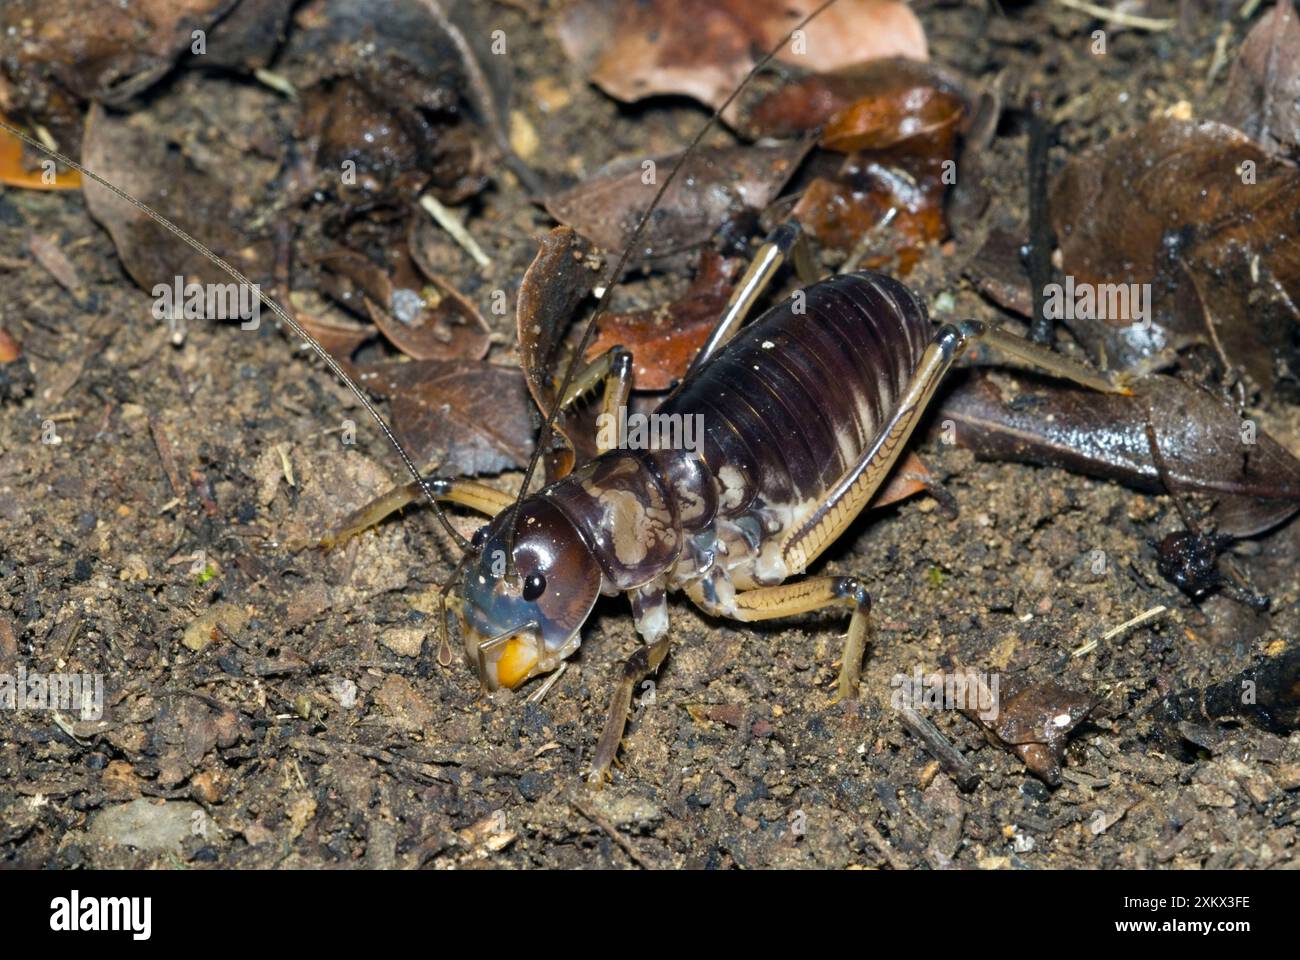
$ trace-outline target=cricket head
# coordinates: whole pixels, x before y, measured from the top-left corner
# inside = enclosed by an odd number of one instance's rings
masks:
[[[460,586],[459,618],[468,658],[486,689],[515,688],[531,678],[555,670],[580,645],[580,630],[599,596],[602,584],[602,571],[588,544],[570,520],[546,498],[537,495],[523,500],[516,511],[505,510],[476,533],[473,543],[478,553],[467,561]],[[513,570],[507,562],[510,523],[516,523],[513,541]]]

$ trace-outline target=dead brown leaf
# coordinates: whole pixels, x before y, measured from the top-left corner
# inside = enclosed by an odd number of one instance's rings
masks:
[[[1300,23],[1291,0],[1280,1],[1256,23],[1245,40],[1229,75],[1227,97],[1219,119],[1241,130],[1270,152],[1291,152],[1300,146]]]
[[[438,463],[437,476],[469,476],[496,473],[524,465],[532,451],[534,429],[524,377],[520,370],[467,359],[447,360],[391,361],[360,365],[355,370],[357,381],[372,392],[390,398],[394,431],[418,463]]]
[[[1268,154],[1239,131],[1218,123],[1162,119],[1120,136],[1071,160],[1054,184],[1051,197],[1053,224],[1063,256],[1062,272],[1080,289],[1107,290],[1114,284],[1151,284],[1147,318],[1130,296],[1127,311],[1121,301],[1092,310],[1096,317],[1072,308],[1063,319],[1094,357],[1117,369],[1129,369],[1167,349],[1212,340],[1207,324],[1212,324],[1230,363],[1246,370],[1263,389],[1271,389],[1282,369],[1300,369],[1295,347],[1300,297],[1300,249],[1292,240],[1300,226],[1300,172]]]
[[[745,213],[763,210],[777,195],[812,145],[807,142],[766,147],[699,148],[686,160],[639,239],[631,264],[692,249],[706,242],[721,227]],[[616,162],[571,189],[548,197],[545,204],[549,214],[606,250],[622,250],[678,157],[674,155],[646,161],[630,160]]]
[[[767,52],[819,4],[814,0],[581,0],[567,10],[560,23],[560,38],[566,52],[604,92],[627,102],[658,94],[685,94],[715,108],[720,106],[756,63],[756,51]],[[781,61],[800,66],[814,65],[822,72],[877,58],[902,56],[924,61],[928,57],[924,31],[910,8],[896,0],[842,0],[815,18],[805,29],[805,34],[777,55]]]
[[[1145,435],[1148,409],[1171,480],[1180,493],[1202,495],[1213,500],[1208,519],[1219,533],[1236,537],[1252,536],[1271,528],[1300,509],[1300,462],[1267,434],[1249,429],[1232,406],[1204,389],[1167,376],[1153,375],[1133,384],[1138,396],[1129,397],[1095,392],[1038,379],[1024,378],[1019,395],[1008,397],[988,377],[975,377],[945,395],[935,421],[952,421],[956,443],[984,458],[1034,463],[1115,480],[1140,490],[1165,492]]]
[[[646,391],[665,391],[682,377],[721,316],[742,263],[736,260],[727,260],[706,249],[695,278],[682,299],[654,308],[623,313],[604,313],[598,322],[596,334],[585,355],[589,361],[614,346],[621,346],[632,352],[634,389]]]

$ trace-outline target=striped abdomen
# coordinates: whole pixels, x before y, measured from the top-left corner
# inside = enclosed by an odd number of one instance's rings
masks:
[[[702,414],[704,431],[703,459],[718,487],[718,519],[762,524],[761,535],[765,540],[802,522],[837,481],[872,444],[893,411],[933,334],[924,306],[903,284],[881,274],[861,273],[837,277],[808,287],[802,312],[795,313],[796,299],[781,303],[742,330],[723,349],[659,408],[659,413]]]

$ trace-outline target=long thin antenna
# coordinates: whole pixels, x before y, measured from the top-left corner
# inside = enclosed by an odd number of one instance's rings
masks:
[[[597,322],[607,310],[611,297],[649,220],[686,161],[703,138],[717,123],[726,110],[746,88],[756,75],[764,69],[793,38],[795,34],[838,0],[825,0],[788,32],[783,39],[763,56],[699,130],[679,157],[653,198],[651,203],[641,215],[614,268],[608,276],[603,295],[587,324],[583,336],[573,354],[525,471],[519,492],[507,518],[507,538],[506,553],[508,574],[513,571],[513,548],[519,507],[525,496],[543,451],[543,444],[549,441],[559,411],[561,399],[565,396],[594,333]]]
[[[108,190],[117,197],[136,208],[218,266],[243,286],[257,290],[260,300],[300,338],[304,341],[332,372],[357,398],[379,427],[421,489],[445,531],[462,552],[470,552],[472,548],[469,542],[454,528],[434,497],[425,479],[387,422],[361,389],[320,342],[257,285],[252,284],[244,274],[200,241],[140,200],[56,150],[50,148],[4,120],[0,120],[0,127],[30,146],[46,154]]]

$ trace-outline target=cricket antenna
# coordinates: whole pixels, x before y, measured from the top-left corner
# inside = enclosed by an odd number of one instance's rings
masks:
[[[252,284],[243,273],[200,241],[140,200],[58,151],[50,148],[4,120],[0,118],[0,127],[27,144],[98,184],[140,211],[222,269],[241,285],[256,290],[261,301],[303,341],[307,344],[341,382],[354,394],[398,454],[433,509],[444,530],[463,553],[473,552],[472,546],[451,524],[413,460],[388,423],[358,385],[320,342],[257,285]]]
[[[513,576],[513,549],[517,527],[518,512],[543,452],[544,444],[551,436],[561,403],[575,377],[578,366],[594,334],[597,322],[607,310],[611,297],[652,214],[656,210],[684,164],[707,133],[716,126],[722,115],[751,82],[801,30],[837,1],[825,0],[798,23],[752,67],[740,83],[697,132],[675,163],[655,194],[649,206],[643,211],[614,268],[607,277],[603,295],[587,324],[582,337],[569,362],[526,468],[517,497],[509,509],[506,550],[507,576]]]

